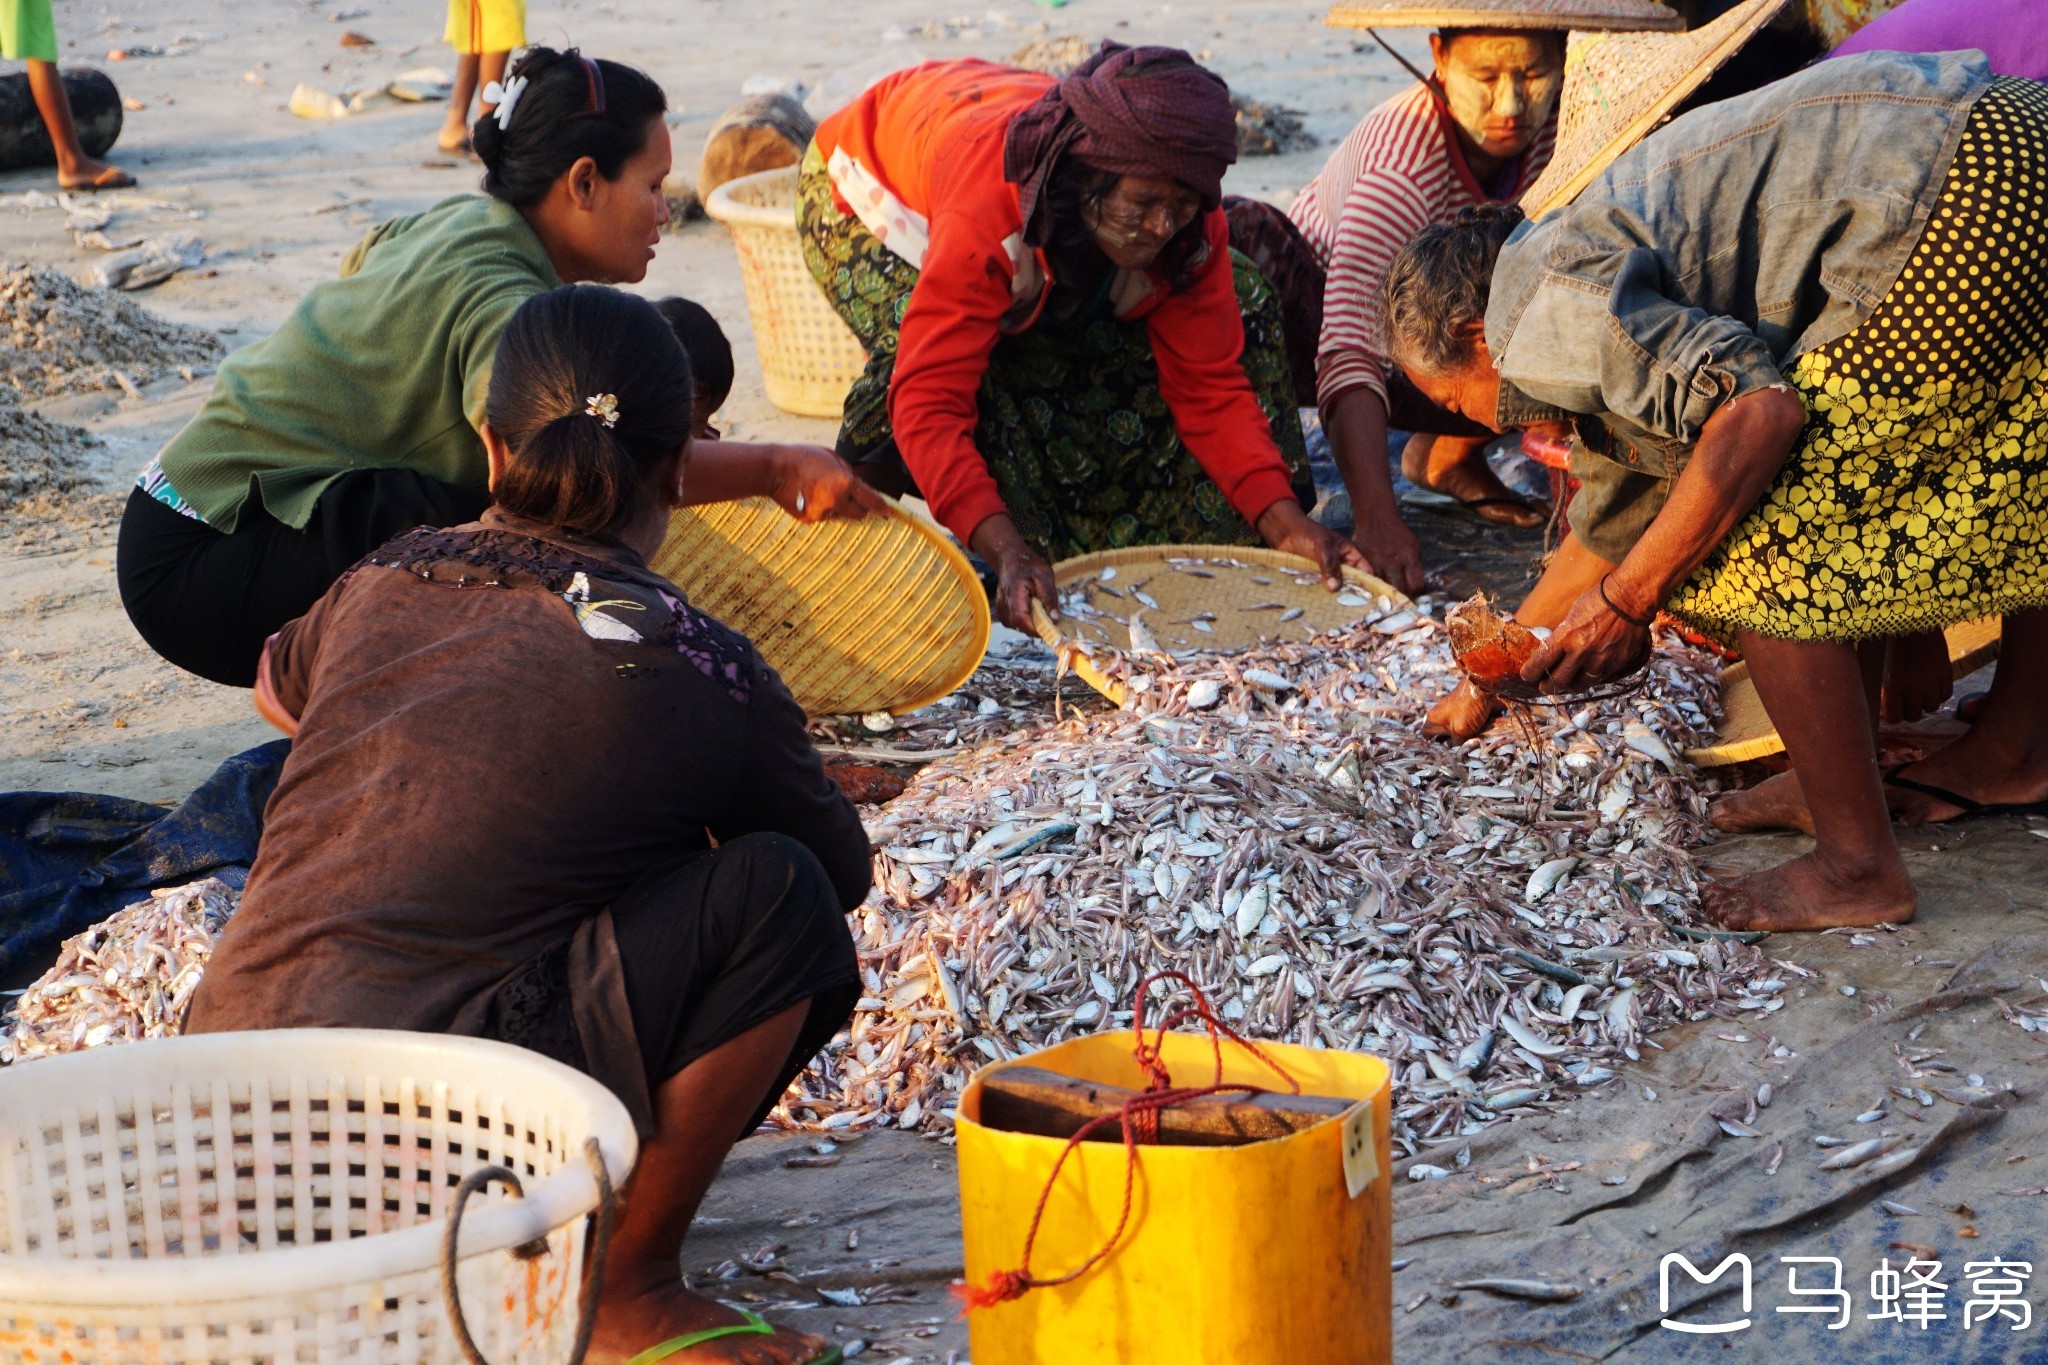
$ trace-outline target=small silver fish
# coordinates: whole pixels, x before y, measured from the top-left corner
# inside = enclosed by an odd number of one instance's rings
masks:
[[[1858,1142],[1842,1149],[1820,1163],[1819,1169],[1825,1171],[1848,1169],[1861,1165],[1882,1153],[1888,1146],[1895,1145],[1898,1140],[1879,1137]]]
[[[1869,1179],[1884,1179],[1912,1165],[1924,1152],[1924,1147],[1914,1146],[1891,1152],[1869,1163],[1863,1173]]]
[[[1582,1288],[1578,1285],[1535,1280],[1502,1278],[1464,1281],[1450,1286],[1453,1291],[1474,1290],[1534,1302],[1556,1303],[1573,1301],[1583,1293]]]
[[[1484,1071],[1492,1057],[1497,1037],[1495,1030],[1487,1029],[1461,1051],[1457,1059],[1458,1068],[1466,1075],[1476,1075]]]

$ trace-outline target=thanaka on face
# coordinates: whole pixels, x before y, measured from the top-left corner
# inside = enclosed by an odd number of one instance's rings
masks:
[[[1556,35],[1516,32],[1467,32],[1446,43],[1440,34],[1431,34],[1436,80],[1465,141],[1465,150],[1487,165],[1474,168],[1488,170],[1527,151],[1554,112],[1563,82],[1562,50]]]

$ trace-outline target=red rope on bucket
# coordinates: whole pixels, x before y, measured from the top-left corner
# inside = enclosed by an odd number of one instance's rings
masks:
[[[1195,1099],[1228,1092],[1265,1093],[1265,1087],[1223,1084],[1222,1044],[1225,1037],[1247,1051],[1283,1080],[1293,1094],[1301,1094],[1299,1082],[1269,1055],[1217,1017],[1200,987],[1182,971],[1170,970],[1149,974],[1137,984],[1134,1005],[1135,1059],[1147,1077],[1146,1089],[1132,1096],[1115,1112],[1088,1121],[1070,1138],[1057,1159],[1038,1200],[1017,1269],[994,1272],[983,1285],[959,1284],[953,1290],[963,1303],[963,1313],[1017,1299],[1032,1289],[1063,1285],[1082,1277],[1107,1257],[1121,1241],[1129,1223],[1139,1144],[1157,1145],[1159,1112]],[[1127,1158],[1120,1216],[1104,1244],[1074,1269],[1053,1277],[1034,1276],[1030,1268],[1032,1253],[1050,1195],[1066,1161],[1078,1145],[1112,1122],[1119,1124]],[[1189,1020],[1200,1020],[1210,1037],[1215,1066],[1212,1083],[1199,1087],[1175,1087],[1160,1053],[1166,1033]],[[1169,1014],[1158,1023],[1152,1040],[1147,1042],[1145,1017],[1147,990],[1156,981],[1177,980],[1194,996],[1194,1003]]]

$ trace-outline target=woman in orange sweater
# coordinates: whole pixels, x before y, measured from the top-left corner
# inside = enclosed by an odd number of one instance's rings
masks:
[[[821,126],[800,170],[798,220],[810,269],[871,358],[847,399],[839,451],[889,492],[919,491],[938,517],[998,572],[997,616],[1026,626],[1031,598],[1057,603],[1047,560],[1124,545],[1175,542],[1266,544],[1314,559],[1334,588],[1343,562],[1370,568],[1356,548],[1307,517],[1311,492],[1276,297],[1254,266],[1229,249],[1220,180],[1236,156],[1235,117],[1224,83],[1177,49],[1108,45],[1064,80],[975,60],[930,63],[887,77]]]

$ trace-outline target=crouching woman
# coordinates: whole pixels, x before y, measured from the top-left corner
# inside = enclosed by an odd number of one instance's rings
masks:
[[[265,646],[257,705],[295,737],[240,911],[223,936],[191,1013],[193,1031],[330,1026],[385,1027],[495,1037],[574,1064],[609,1085],[634,1112],[645,1139],[610,1255],[592,1360],[804,1362],[837,1358],[815,1339],[771,1330],[685,1291],[677,1276],[681,1240],[728,1147],[760,1121],[800,1068],[847,1021],[859,985],[845,914],[869,889],[868,843],[856,812],[824,772],[791,694],[744,638],[689,606],[680,590],[647,568],[685,483],[693,393],[686,356],[652,305],[610,288],[564,286],[524,303],[501,336],[483,426],[494,503],[478,523],[402,535],[371,554]]]

